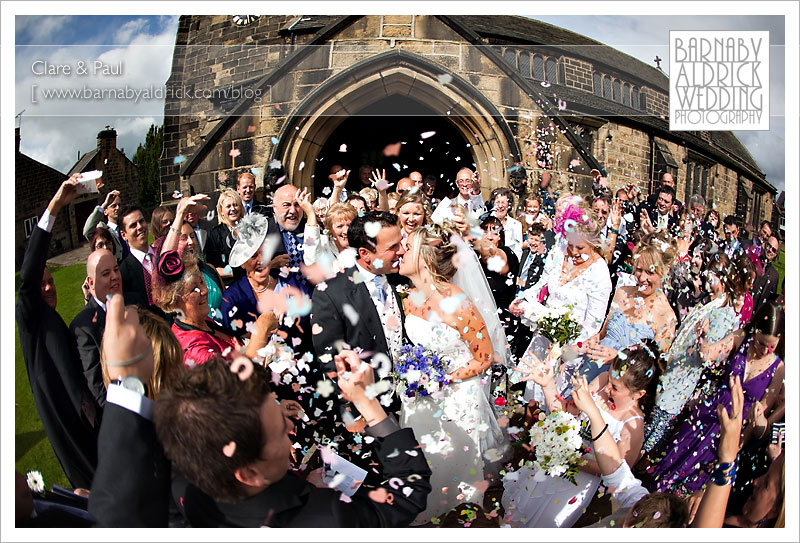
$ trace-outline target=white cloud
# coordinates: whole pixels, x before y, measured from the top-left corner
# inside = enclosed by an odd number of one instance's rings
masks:
[[[46,43],[50,43],[53,35],[57,33],[68,24],[75,22],[75,16],[48,16],[44,17],[32,16],[16,16],[15,23],[15,35],[18,37],[27,34],[29,39],[27,41],[33,44]]]
[[[135,92],[143,93],[152,89],[163,89],[170,73],[178,17],[158,18],[158,24],[151,24],[145,19],[139,18],[122,25],[116,34],[116,39],[126,38],[127,44],[111,47],[83,46],[36,48],[19,48],[17,54],[16,111],[27,109],[21,121],[21,152],[66,173],[75,162],[79,151],[83,154],[96,148],[96,134],[107,125],[114,127],[118,133],[117,147],[125,149],[127,157],[131,158],[138,144],[143,141],[150,125],[163,123],[163,98],[146,100],[141,93],[137,102]],[[100,89],[130,90],[131,99],[107,99],[75,98],[45,99],[44,90],[57,91],[72,90],[84,92],[84,87],[93,91]],[[68,65],[73,70],[70,75],[54,76],[36,76],[31,73],[31,62],[44,59],[55,64]],[[92,73],[95,61],[122,71],[117,75]],[[80,62],[88,69],[86,75],[76,75],[74,71]],[[37,103],[31,103],[32,85],[36,85]]]
[[[148,20],[144,18],[139,18],[127,22],[120,27],[114,34],[114,38],[115,44],[120,45],[128,44],[133,36],[140,33],[143,30],[149,26]]]

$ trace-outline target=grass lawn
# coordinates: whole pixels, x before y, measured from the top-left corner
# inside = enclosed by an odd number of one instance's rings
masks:
[[[19,336],[15,326],[15,468],[23,474],[31,470],[40,470],[48,489],[54,483],[67,488],[71,487],[62,469],[48,440],[34,403],[19,341]],[[85,278],[85,264],[78,264],[66,267],[50,267],[56,286],[58,298],[57,310],[68,325],[84,305],[81,286]],[[20,281],[18,273],[16,279],[16,291],[19,287]]]

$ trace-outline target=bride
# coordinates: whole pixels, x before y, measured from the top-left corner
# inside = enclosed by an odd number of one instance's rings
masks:
[[[400,426],[412,428],[424,451],[432,472],[431,484],[433,489],[428,498],[427,509],[417,517],[415,524],[430,523],[432,518],[442,516],[460,503],[469,502],[482,505],[484,492],[488,485],[486,465],[500,458],[506,445],[487,396],[489,375],[485,372],[491,365],[494,354],[485,323],[478,309],[462,290],[450,282],[457,271],[454,260],[458,247],[450,238],[456,233],[446,226],[432,225],[415,229],[404,242],[406,251],[398,271],[412,281],[413,287],[404,301],[406,332],[412,343],[423,345],[449,360],[448,373],[450,384],[432,396],[416,398],[402,402]]]

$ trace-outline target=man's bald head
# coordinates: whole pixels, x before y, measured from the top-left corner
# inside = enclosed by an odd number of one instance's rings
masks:
[[[422,185],[423,181],[423,177],[421,173],[417,171],[414,171],[409,174],[409,178],[413,181],[415,185]]]
[[[664,186],[665,185],[675,188],[675,183],[674,178],[670,173],[665,173],[662,175],[661,182]]]
[[[296,199],[299,189],[291,185],[283,185],[275,191],[273,199],[273,208],[276,221],[279,225],[287,230],[292,231],[296,229],[303,217],[303,212]]]
[[[415,184],[413,180],[409,177],[404,177],[398,181],[396,191],[401,194],[412,188]]]
[[[117,261],[111,252],[105,249],[98,249],[90,254],[87,260],[86,268],[87,274],[87,283],[91,294],[105,304],[106,295],[122,293],[122,283]]]

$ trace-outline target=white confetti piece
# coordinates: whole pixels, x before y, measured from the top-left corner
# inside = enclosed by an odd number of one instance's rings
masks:
[[[431,137],[435,135],[437,133],[434,131],[428,131],[421,133],[420,136],[423,140]]]
[[[443,299],[439,302],[439,306],[445,314],[451,314],[455,313],[462,301],[466,298],[466,294],[459,294],[457,295],[448,297]]]
[[[305,162],[303,161],[299,164],[298,169],[300,171],[302,171],[303,170],[305,166]]]
[[[486,262],[487,268],[491,271],[498,273],[500,273],[504,266],[505,262],[502,257],[496,255],[489,258]]]
[[[452,82],[452,75],[448,74],[440,74],[437,78],[438,83],[442,85],[446,85]],[[447,111],[448,115],[451,112]]]
[[[348,152],[347,151],[347,146],[346,144],[342,144],[339,149],[339,152],[344,153]]]
[[[332,382],[327,380],[322,380],[317,382],[316,392],[322,397],[327,398],[334,392],[334,387]]]
[[[360,317],[357,311],[349,304],[344,303],[342,307],[342,310],[345,316],[350,322],[351,326],[356,326],[359,321]]]
[[[374,221],[369,221],[364,224],[364,230],[368,237],[372,238],[376,238],[380,232],[381,228],[381,223]]]

